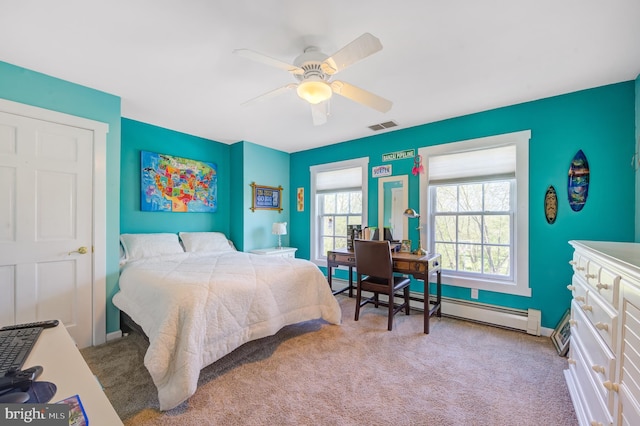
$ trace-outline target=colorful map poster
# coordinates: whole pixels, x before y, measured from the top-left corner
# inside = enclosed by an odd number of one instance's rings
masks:
[[[141,151],[141,210],[148,211],[197,212],[217,212],[217,168],[215,164],[144,151]]]

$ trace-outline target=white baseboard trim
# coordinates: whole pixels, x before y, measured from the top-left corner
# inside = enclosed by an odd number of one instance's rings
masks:
[[[533,309],[515,309],[464,300],[442,297],[442,315],[466,320],[478,322],[500,327],[522,331],[530,334],[540,336],[543,332],[541,325],[541,311]],[[422,293],[411,292],[412,299],[410,304],[412,309],[424,310],[424,304],[422,300],[413,300],[424,297]],[[348,281],[333,278],[333,282],[340,281],[340,285],[347,286]],[[386,297],[381,295],[380,301],[388,301]],[[364,292],[368,297],[371,293]],[[436,299],[432,295],[431,300]],[[544,329],[545,335],[548,329]],[[549,330],[549,334],[554,330]]]
[[[106,339],[107,343],[109,341],[118,339],[122,337],[122,332],[121,330],[117,330],[117,331],[109,333],[106,335]]]

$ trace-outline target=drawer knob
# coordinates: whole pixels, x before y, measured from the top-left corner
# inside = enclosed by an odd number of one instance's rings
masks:
[[[598,283],[596,286],[597,289],[600,290],[605,289],[605,290],[609,289],[609,285],[607,284]]]
[[[590,305],[582,305],[581,308],[585,311],[592,311],[592,306]]]
[[[577,266],[576,269],[576,270],[581,271],[585,270],[585,267],[581,266]]]
[[[593,365],[592,368],[595,372],[605,374],[605,367],[603,366],[597,365]]]
[[[575,300],[580,302],[584,302],[586,301],[584,296],[577,296],[576,295]]]
[[[568,358],[568,364],[576,365],[574,364],[576,364],[576,360],[572,358]]]
[[[591,274],[587,273],[584,275],[586,279],[596,278],[596,274]]]
[[[578,322],[576,320],[572,319],[570,320],[569,321],[570,326],[574,326],[577,325]]]
[[[609,331],[608,330],[608,324],[600,322],[597,322],[595,325],[595,327],[599,330]]]
[[[603,385],[607,390],[617,392],[619,391],[619,386],[617,383],[613,383],[610,381],[607,381],[603,382]]]
[[[603,423],[602,423],[594,420],[590,422],[590,426],[604,426]]]
[[[575,286],[570,284],[571,285],[567,285],[567,289],[571,291],[574,291],[575,290]]]
[[[573,266],[577,265],[577,262],[574,260],[572,260],[568,262],[569,264]]]

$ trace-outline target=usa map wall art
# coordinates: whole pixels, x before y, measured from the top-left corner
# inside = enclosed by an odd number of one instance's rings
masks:
[[[146,211],[181,212],[217,212],[217,164],[149,152],[141,151],[141,210]]]

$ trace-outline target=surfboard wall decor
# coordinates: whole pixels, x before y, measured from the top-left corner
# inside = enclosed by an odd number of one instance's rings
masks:
[[[557,194],[555,189],[552,185],[547,188],[545,195],[544,204],[545,218],[549,224],[553,224],[556,220],[558,208],[558,203]]]
[[[570,207],[574,211],[579,211],[583,208],[588,196],[589,182],[589,167],[587,159],[582,150],[579,150],[572,159],[568,173],[568,198]]]

